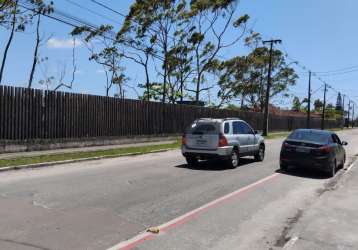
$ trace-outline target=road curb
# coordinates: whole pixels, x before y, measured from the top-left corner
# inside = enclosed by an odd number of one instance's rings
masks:
[[[76,163],[81,162],[98,160],[105,159],[117,158],[129,156],[134,156],[147,154],[165,152],[173,150],[176,150],[176,148],[167,148],[169,149],[153,150],[145,153],[139,152],[130,153],[117,155],[111,155],[95,157],[84,158],[71,160],[60,161],[31,164],[26,165],[12,166],[0,168],[0,172],[4,172],[17,170],[30,169],[34,169],[38,168],[47,167],[72,163]]]

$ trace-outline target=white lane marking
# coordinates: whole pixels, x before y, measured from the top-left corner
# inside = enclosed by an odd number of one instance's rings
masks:
[[[168,229],[182,223],[194,216],[210,208],[231,198],[268,181],[279,175],[279,173],[275,173],[255,182],[237,190],[231,193],[217,199],[202,206],[187,213],[172,220],[157,227],[160,231]],[[114,246],[107,249],[108,250],[133,249],[132,248],[149,238],[154,236],[152,234],[147,232],[143,232],[138,235],[128,240],[121,242]]]
[[[296,237],[293,237],[284,245],[283,250],[288,250],[292,248],[299,238],[300,237],[294,236]]]
[[[353,167],[357,161],[358,160],[354,161],[346,170],[346,173],[350,171]]]

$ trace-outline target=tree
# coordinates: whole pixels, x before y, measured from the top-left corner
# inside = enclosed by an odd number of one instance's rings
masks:
[[[8,53],[16,32],[23,32],[27,24],[31,24],[34,17],[37,17],[36,34],[37,34],[35,50],[34,54],[34,58],[30,75],[29,85],[31,88],[31,85],[37,62],[37,55],[38,49],[40,42],[39,32],[40,22],[40,15],[44,14],[48,14],[53,11],[53,2],[46,3],[42,0],[32,0],[28,1],[33,5],[33,10],[23,9],[20,4],[18,0],[14,1],[4,0],[0,2],[0,25],[4,26],[11,31],[4,50],[0,70],[0,84],[1,84],[3,77],[5,67]]]
[[[342,111],[343,109],[343,103],[341,94],[339,91],[337,98],[336,107],[334,108],[338,111]]]
[[[246,56],[238,57],[223,62],[219,68],[221,72],[220,74],[219,83],[220,91],[218,92],[218,96],[221,101],[221,105],[241,96],[241,98],[245,98],[251,108],[262,111],[265,100],[266,78],[268,67],[267,67],[269,59],[269,50],[265,47],[258,47],[253,49],[253,51]],[[280,94],[287,95],[288,87],[295,85],[298,77],[294,69],[287,65],[284,55],[281,51],[277,49],[273,51],[272,76],[272,83],[270,97],[274,97]]]
[[[333,104],[327,104],[326,108],[326,112],[325,117],[329,119],[336,119],[340,116],[338,111],[335,108]]]
[[[125,68],[121,66],[122,58],[122,54],[116,40],[110,38],[113,27],[109,25],[102,25],[97,29],[93,29],[89,27],[84,26],[75,28],[71,33],[72,36],[82,36],[84,39],[84,43],[87,47],[90,52],[89,60],[94,61],[103,67],[105,73],[106,79],[105,92],[106,90],[106,96],[109,96],[109,92],[114,85],[118,85],[120,91],[119,92],[120,97],[123,98],[123,88],[128,79],[124,73]],[[95,44],[92,42],[95,41]]]
[[[144,29],[140,28],[140,23],[133,21],[134,17],[130,16],[131,17],[127,17],[123,25],[120,30],[117,34],[116,39],[116,43],[121,44],[125,46],[121,54],[122,57],[131,60],[136,63],[143,67],[145,75],[145,84],[140,83],[138,86],[141,88],[145,88],[145,92],[143,96],[145,100],[150,101],[152,95],[150,94],[152,85],[150,80],[149,67],[150,60],[155,54],[155,47],[156,37],[151,33],[149,29]]]
[[[44,38],[40,36],[41,15],[46,14],[50,14],[53,10],[53,5],[52,1],[48,6],[43,0],[33,0],[32,2],[34,3],[35,7],[33,17],[37,17],[36,28],[36,35],[35,46],[34,50],[33,61],[31,70],[28,84],[28,88],[32,87],[33,80],[36,69],[36,67],[39,62],[39,55],[38,57],[39,52],[39,48]]]
[[[0,69],[0,84],[2,83],[3,75],[5,67],[7,57],[9,49],[13,40],[14,35],[16,31],[23,31],[24,29],[24,25],[22,22],[18,25],[18,14],[19,16],[18,0],[13,3],[9,1],[3,1],[0,8],[5,10],[2,14],[1,18],[1,22],[7,24],[5,23],[9,23],[11,24],[7,27],[10,29],[10,34],[4,49],[1,66]]]
[[[117,37],[121,37],[125,34],[135,31],[136,36],[142,35],[142,38],[149,38],[149,40],[155,50],[154,58],[162,63],[158,73],[163,79],[162,103],[166,101],[167,88],[169,73],[168,64],[169,58],[169,52],[173,44],[173,35],[177,29],[181,25],[181,21],[184,17],[186,4],[186,0],[136,0],[132,5],[123,25]],[[147,87],[149,84],[147,80]]]
[[[195,76],[193,77],[194,89],[187,89],[195,94],[195,101],[200,101],[200,93],[214,87],[212,86],[203,86],[206,80],[206,74],[211,72],[217,68],[218,64],[218,56],[221,51],[237,43],[243,36],[246,30],[246,24],[249,19],[249,15],[244,15],[235,20],[233,20],[238,2],[234,0],[218,0],[214,1],[200,0],[193,0],[190,4],[190,9],[189,16],[193,19],[192,34],[188,41],[194,49],[193,52]],[[231,41],[227,42],[224,38],[230,27],[233,27],[239,31],[239,34]],[[217,27],[220,22],[221,26]]]
[[[231,59],[223,62],[219,67],[220,75],[219,82],[218,82],[220,89],[218,93],[218,97],[220,98],[220,102],[218,106],[220,107],[224,104],[228,103],[233,100],[248,93],[249,89],[253,87],[251,83],[251,75],[248,74],[250,64],[247,57],[235,57]]]
[[[168,97],[171,102],[175,103],[179,98],[182,102],[185,96],[184,91],[187,87],[188,82],[194,71],[192,67],[192,62],[193,58],[192,55],[193,47],[187,45],[187,40],[190,35],[190,30],[187,30],[188,25],[178,30],[174,34],[175,38],[173,47],[170,50],[168,54],[168,83],[170,91]]]
[[[320,99],[316,99],[314,102],[314,107],[315,111],[321,111],[323,107],[323,103]]]
[[[296,111],[297,112],[301,110],[301,103],[299,97],[295,96],[293,99],[292,106],[292,111]]]
[[[67,71],[67,66],[65,62],[63,64],[61,68],[62,69],[59,69],[60,74],[58,78],[57,86],[53,89],[56,91],[63,87],[65,87],[69,89],[72,89],[75,79],[75,76],[77,71],[76,58],[75,54],[76,46],[76,40],[77,39],[73,38],[72,57],[72,69],[71,80],[67,83],[66,84],[65,79]]]

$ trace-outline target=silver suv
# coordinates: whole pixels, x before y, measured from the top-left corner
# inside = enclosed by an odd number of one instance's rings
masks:
[[[240,156],[254,156],[256,161],[263,161],[265,154],[265,145],[264,138],[251,128],[251,126],[241,119],[235,118],[218,119],[204,118],[195,121],[186,131],[182,138],[182,153],[189,165],[195,165],[199,159],[203,160],[214,159],[223,159],[233,168],[238,167]]]

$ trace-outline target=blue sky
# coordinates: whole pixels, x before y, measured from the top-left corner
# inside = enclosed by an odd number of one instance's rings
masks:
[[[298,60],[300,64],[314,71],[329,71],[358,65],[356,58],[358,51],[358,38],[356,30],[358,2],[354,0],[289,0],[273,0],[269,1],[257,0],[242,0],[236,15],[247,14],[251,16],[251,23],[255,31],[262,33],[264,39],[279,38],[283,40],[283,45],[278,47],[286,50],[291,58]],[[65,62],[69,71],[71,68],[71,49],[66,47],[66,40],[70,39],[69,33],[72,29],[67,26],[44,18],[42,31],[47,38],[50,34],[52,38],[50,44],[44,44],[41,49],[41,57],[48,57],[49,61],[40,67],[36,75],[36,87],[40,87],[37,83],[47,71],[48,75],[57,75]],[[9,85],[26,86],[30,69],[34,43],[34,30],[30,28],[23,34],[18,33],[10,50],[4,80]],[[83,93],[104,95],[104,84],[105,76],[99,66],[88,60],[89,54],[85,46],[79,46],[76,50],[76,55],[78,71],[73,91]],[[358,85],[356,81],[358,72],[353,72],[348,74],[322,77],[328,83],[338,90],[350,96],[354,100],[358,100]],[[109,21],[92,14],[71,4],[65,0],[53,0],[57,9],[62,10],[98,25]],[[300,77],[296,87],[292,87],[291,94],[302,97],[306,95],[307,91],[308,74],[302,68],[297,67]],[[143,72],[139,66],[125,61],[126,73],[130,77],[129,85],[136,86],[143,78]],[[73,0],[76,2],[117,21],[119,27],[124,18],[105,10],[87,0]],[[132,0],[111,1],[107,0],[100,1],[123,13],[127,13]],[[244,47],[237,45],[223,52],[222,56],[226,58],[244,53]],[[8,33],[5,29],[0,28],[0,49],[3,49]],[[327,95],[330,102],[335,103],[337,94],[331,89]],[[278,99],[274,101],[290,106],[290,99]],[[317,79],[313,78],[313,90],[319,88],[321,84]],[[315,92],[313,99],[323,97],[323,90]],[[128,88],[127,96],[134,97],[135,93]],[[235,34],[228,34],[227,39],[233,38]],[[69,73],[67,79],[71,78]]]

